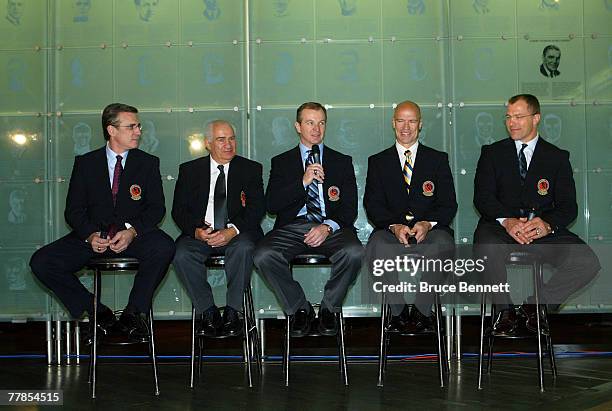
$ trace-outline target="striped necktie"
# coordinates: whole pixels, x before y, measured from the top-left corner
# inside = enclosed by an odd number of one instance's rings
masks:
[[[519,155],[519,172],[521,179],[521,185],[523,185],[524,184],[527,172],[527,164],[526,157],[524,152],[525,148],[529,145],[523,143]]]
[[[307,212],[306,217],[310,222],[314,222],[321,223],[323,219],[320,203],[318,185],[317,180],[313,180],[307,187],[307,197],[306,204]],[[305,167],[314,163],[314,156],[311,150],[308,151],[308,156],[305,163]]]
[[[410,150],[406,150],[405,153],[406,159],[404,163],[403,172],[403,174],[404,180],[406,184],[406,188],[408,193],[410,192],[410,184],[413,171],[413,166],[411,158],[411,154]]]

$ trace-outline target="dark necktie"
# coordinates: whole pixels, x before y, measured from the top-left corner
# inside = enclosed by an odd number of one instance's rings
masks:
[[[113,179],[111,191],[112,193],[113,205],[116,205],[118,191],[119,191],[120,180],[123,169],[122,164],[122,156],[117,154],[116,158],[116,162],[113,175]],[[112,239],[118,230],[117,225],[113,223],[109,226],[108,231],[108,238]]]
[[[307,198],[306,203],[307,213],[306,217],[310,222],[314,222],[321,223],[323,220],[320,203],[319,197],[319,193],[317,180],[313,180],[307,187]],[[312,150],[308,150],[308,156],[305,163],[307,168],[307,166],[315,163],[313,154]]]
[[[214,195],[214,229],[219,230],[225,228],[227,220],[226,193],[226,188],[224,168],[223,165],[218,165],[219,173],[215,184]]]
[[[521,184],[524,184],[527,172],[527,164],[526,157],[524,151],[527,146],[527,144],[522,144],[522,147],[519,154],[519,172],[521,179]]]

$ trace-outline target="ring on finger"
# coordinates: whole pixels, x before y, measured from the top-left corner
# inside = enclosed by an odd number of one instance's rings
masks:
[[[541,234],[541,230],[538,228],[536,228],[535,233],[536,231],[536,235],[540,235]]]
[[[101,251],[101,247],[97,247],[97,251]]]
[[[520,235],[520,231],[516,231],[515,234],[516,236]]]

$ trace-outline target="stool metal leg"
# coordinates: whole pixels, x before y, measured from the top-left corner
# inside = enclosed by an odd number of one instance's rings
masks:
[[[191,334],[191,345],[190,368],[190,388],[194,388],[194,374],[195,352],[195,332],[196,312],[195,308],[192,304],[192,311]]]
[[[71,321],[66,321],[65,329],[66,351],[66,363],[67,365],[71,364],[71,348],[72,350],[71,343]]]
[[[56,353],[56,363],[57,365],[61,365],[62,355],[62,321],[60,320],[56,320],[55,323]]]
[[[454,313],[455,313],[454,317],[455,321],[455,330],[454,334],[456,339],[455,350],[456,348],[456,357],[458,361],[462,361],[462,318],[461,313],[453,308]]]
[[[80,323],[77,319],[77,321],[75,321],[74,333],[75,337],[75,348],[76,360],[76,364],[80,364]]]
[[[481,390],[482,388],[482,370],[483,366],[484,346],[484,328],[486,309],[486,296],[483,292],[481,296],[480,323],[480,341],[479,348],[478,371],[478,389]],[[488,361],[491,361],[490,357]]]
[[[384,387],[384,376],[386,365],[386,358],[388,338],[387,331],[388,316],[388,312],[386,300],[386,293],[383,292],[382,296],[381,307],[381,329],[380,334],[379,357],[378,367],[379,369],[378,378],[378,382],[377,387]]]
[[[533,267],[534,279],[534,293],[536,308],[537,333],[538,351],[538,370],[540,391],[544,393],[543,368],[542,340],[541,327],[540,309],[539,292],[539,280],[541,276],[540,270],[544,269],[541,263],[535,262]]]
[[[492,300],[491,309],[491,329],[488,338],[488,346],[487,369],[487,374],[491,374],[493,361],[493,347],[494,341],[493,328],[496,315],[495,305]]]
[[[252,291],[250,285],[249,285],[246,290],[247,305],[249,321],[249,329],[251,340],[252,355],[256,360],[257,364],[260,374],[262,370],[261,346],[259,334],[257,327],[257,321],[255,316],[254,305],[252,295]],[[245,315],[246,318],[246,312]]]
[[[91,367],[90,379],[91,381],[91,394],[92,400],[96,398],[97,361],[97,333],[98,299],[100,291],[101,281],[101,274],[99,269],[97,269],[94,274],[93,317],[93,333],[92,352],[90,361]]]
[[[262,365],[265,361],[265,321],[262,317],[261,319],[257,320],[259,324],[258,328],[259,340],[260,347],[259,350],[259,354]]]
[[[345,386],[348,386],[347,362],[346,358],[345,345],[344,320],[342,308],[341,311],[335,314],[337,320],[339,324],[338,343],[339,341],[339,359],[341,371],[341,376],[343,380]]]
[[[47,365],[51,365],[53,361],[53,340],[52,335],[53,337],[52,326],[52,322],[51,320],[47,320],[45,321],[46,327],[46,340],[47,348],[46,346],[47,352]]]
[[[442,338],[441,327],[441,322],[440,318],[441,312],[438,296],[436,292],[434,299],[434,308],[436,316],[436,328],[438,363],[440,386],[442,389],[445,385],[445,376],[444,374],[445,360],[443,352],[444,350]]]
[[[548,335],[546,337],[549,357],[550,359],[551,370],[553,375],[553,378],[556,379],[557,375],[557,370],[555,357],[551,334],[549,329]],[[544,309],[544,313],[546,317],[546,319],[548,318],[548,314],[547,309],[545,304]]]
[[[199,336],[197,337],[198,345],[198,357],[197,361],[198,365],[197,364],[198,370],[198,379],[200,382],[201,378],[202,367],[203,357],[204,342],[204,338],[203,336]]]
[[[286,326],[285,341],[284,364],[285,386],[289,386],[290,359],[290,328],[291,316],[286,314]]]
[[[249,324],[248,303],[248,297],[246,291],[243,294],[243,334],[244,356],[246,361],[249,387],[252,388],[252,382],[251,359],[251,332],[249,328]]]
[[[149,311],[149,316],[150,340],[150,349],[153,368],[154,375],[155,393],[156,396],[159,396],[158,373],[156,357],[155,343],[154,336],[153,311],[151,307]]]

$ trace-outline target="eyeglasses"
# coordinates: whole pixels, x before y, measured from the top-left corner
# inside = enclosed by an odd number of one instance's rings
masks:
[[[113,125],[114,127],[119,128],[121,127],[126,128],[132,131],[133,131],[137,128],[140,131],[142,131],[142,127],[143,128],[141,123],[136,123],[138,124],[122,125]]]
[[[506,115],[504,116],[504,120],[507,122],[511,120],[520,120],[526,117],[532,116],[538,113],[529,113],[531,114],[513,115]]]

